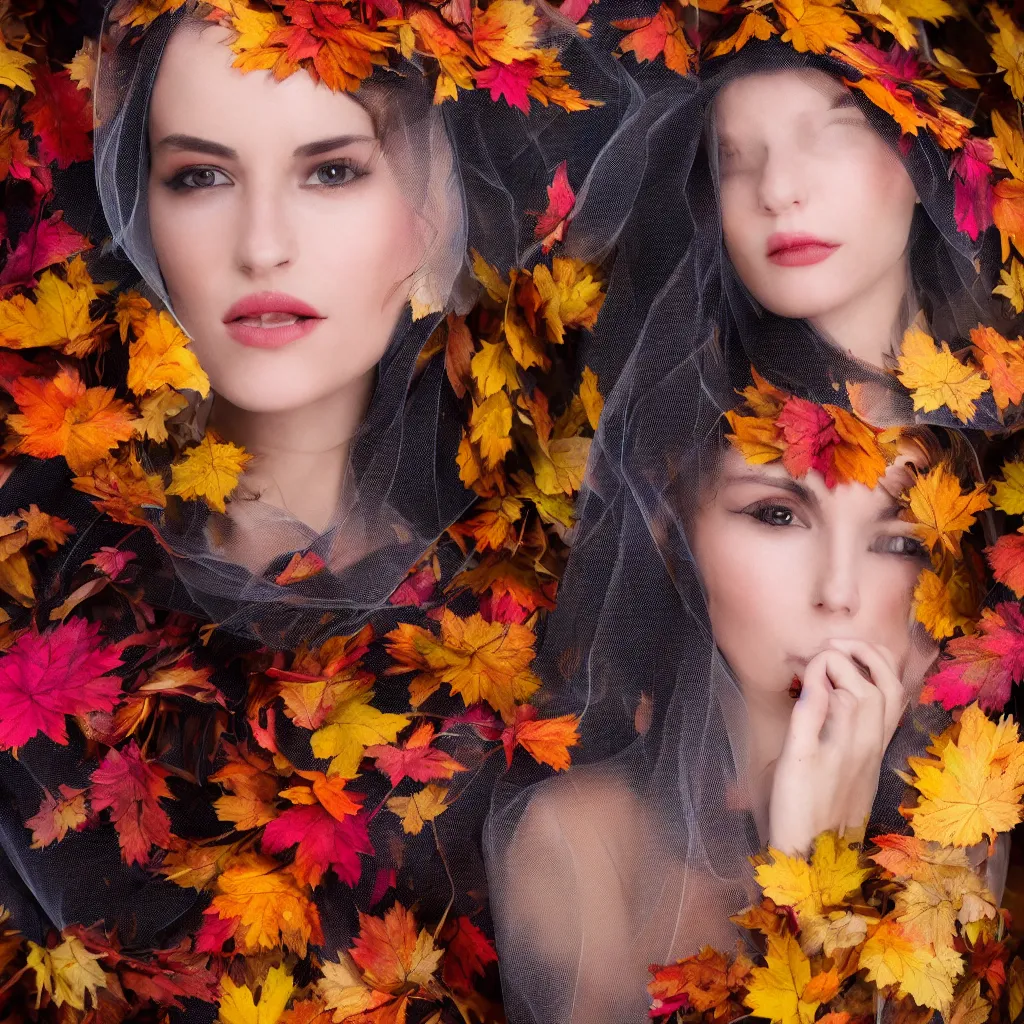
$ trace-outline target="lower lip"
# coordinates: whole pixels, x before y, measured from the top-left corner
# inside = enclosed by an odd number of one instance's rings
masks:
[[[233,321],[226,324],[227,331],[233,340],[244,346],[262,349],[277,349],[290,344],[308,335],[322,322],[321,318],[300,319],[292,324],[275,327],[257,327],[237,321]]]
[[[824,261],[836,251],[839,246],[831,246],[820,243],[795,246],[775,251],[768,256],[769,260],[777,265],[790,267],[805,266],[813,265]]]

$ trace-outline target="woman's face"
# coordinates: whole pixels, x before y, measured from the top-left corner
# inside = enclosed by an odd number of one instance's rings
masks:
[[[409,206],[385,159],[371,117],[361,104],[298,73],[278,83],[268,72],[241,73],[231,67],[230,33],[222,27],[187,25],[172,36],[160,66],[150,108],[149,138],[151,162],[148,196],[153,244],[172,305],[216,391],[238,408],[258,413],[297,409],[368,380],[384,352],[409,295],[410,279],[423,260],[425,225]]]
[[[724,242],[738,276],[761,305],[780,316],[814,320],[845,311],[882,293],[905,291],[907,279],[906,253],[916,197],[914,186],[899,158],[871,126],[846,87],[824,72],[810,69],[748,75],[730,82],[717,96],[715,111]]]
[[[754,467],[731,447],[724,454],[721,476],[705,495],[694,524],[693,549],[707,592],[712,626],[717,645],[746,692],[785,692],[811,659],[834,639],[855,639],[883,645],[891,650],[905,676],[923,655],[921,631],[912,625],[912,595],[921,569],[930,563],[920,541],[913,536],[913,525],[899,519],[896,497],[910,481],[907,463],[899,460],[873,490],[855,482],[829,489],[816,471],[796,481],[779,463]],[[930,650],[920,669],[931,660]]]

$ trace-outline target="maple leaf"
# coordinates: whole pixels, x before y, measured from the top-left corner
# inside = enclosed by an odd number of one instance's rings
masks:
[[[912,774],[900,775],[921,794],[917,805],[905,812],[917,837],[950,846],[963,847],[974,845],[987,836],[993,841],[998,833],[1012,828],[1021,818],[1021,798],[1024,793],[1024,744],[1020,743],[1016,724],[1005,718],[996,723],[988,719],[978,704],[971,704],[963,713],[959,721],[929,748],[930,757],[910,757],[907,762]]]
[[[102,319],[93,319],[90,314],[91,304],[105,293],[106,286],[98,286],[93,282],[81,257],[76,256],[66,265],[63,278],[51,269],[42,274],[33,299],[22,292],[0,303],[0,336],[7,347],[18,349],[45,347],[58,348],[68,355],[78,357],[92,353],[102,347],[107,332]]]
[[[924,475],[918,475],[910,489],[908,497],[911,521],[915,523],[915,532],[932,551],[946,550],[957,560],[961,557],[961,535],[974,524],[976,513],[990,507],[990,501],[982,484],[963,492],[958,477],[941,461]]]
[[[141,864],[147,861],[150,848],[154,845],[165,849],[170,843],[170,818],[158,802],[161,797],[170,798],[171,794],[164,781],[169,773],[166,768],[144,759],[134,738],[123,750],[110,749],[99,767],[92,773],[89,799],[94,812],[110,808],[111,819],[117,831],[123,859],[128,864]]]
[[[693,60],[693,53],[673,12],[667,5],[662,4],[655,16],[617,21],[612,23],[616,28],[631,30],[621,41],[618,47],[622,53],[632,52],[637,62],[651,61],[662,55],[668,68],[684,76],[690,71]]]
[[[940,640],[953,636],[957,629],[965,631],[972,630],[977,616],[977,596],[971,574],[953,560],[948,560],[953,564],[948,568],[944,566],[941,574],[927,568],[922,570],[914,590],[915,613],[917,619],[926,627],[933,638]]]
[[[285,946],[304,958],[308,943],[323,943],[323,937],[317,908],[304,893],[293,874],[288,869],[281,869],[275,860],[253,853],[241,854],[219,877],[217,883],[218,893],[205,913],[211,918],[219,917],[225,925],[230,924],[230,934],[235,940],[237,954],[248,955]]]
[[[528,704],[515,707],[515,720],[503,731],[502,739],[508,765],[511,766],[515,746],[521,746],[539,763],[549,765],[557,771],[570,768],[571,759],[568,748],[579,743],[579,721],[573,714],[546,719],[537,719],[537,709]]]
[[[1000,711],[1010,698],[1011,684],[1024,680],[1024,615],[1016,604],[1004,601],[993,609],[983,609],[975,634],[952,639],[945,647],[949,660],[940,661],[938,670],[926,680],[921,696],[921,702],[938,701],[948,710],[977,700],[987,710]]]
[[[82,619],[73,619],[43,634],[25,633],[0,657],[0,749],[18,748],[40,732],[61,745],[67,743],[65,715],[83,715],[96,710],[110,711],[120,702],[122,680],[107,674],[122,663],[118,652],[100,642],[100,623],[90,624]]]
[[[551,185],[547,186],[548,203],[547,208],[543,213],[534,213],[538,220],[535,229],[535,238],[542,240],[542,252],[547,254],[556,243],[563,241],[570,221],[576,198],[568,179],[567,162],[563,161],[557,168]]]
[[[595,326],[605,298],[604,284],[598,266],[574,258],[554,257],[550,271],[543,263],[535,267],[532,276],[534,285],[542,302],[542,314],[547,330],[548,339],[555,344],[563,344],[565,329],[582,328],[590,330]]]
[[[950,351],[945,341],[939,348],[928,334],[915,325],[905,333],[898,361],[898,378],[911,391],[915,410],[930,412],[945,406],[962,422],[966,423],[975,413],[975,400],[990,389],[990,384],[975,368],[960,362]]]
[[[997,30],[994,34],[988,37],[994,62],[1005,72],[1004,78],[1017,102],[1024,102],[1024,35],[1012,20],[1011,16],[994,4],[990,4],[987,8]]]
[[[589,424],[593,430],[597,429],[604,404],[604,399],[599,390],[598,377],[589,367],[584,367],[582,375],[579,396],[585,410]]]
[[[358,884],[362,871],[361,855],[371,856],[375,853],[367,832],[368,818],[363,814],[349,815],[340,820],[318,803],[312,806],[301,806],[288,809],[267,825],[261,843],[267,853],[280,853],[297,845],[292,870],[299,883],[317,886],[327,870],[333,870],[342,883],[353,887]]]
[[[773,862],[759,865],[756,869],[755,876],[765,895],[777,904],[791,907],[800,918],[820,916],[826,907],[843,906],[850,894],[859,892],[860,886],[870,876],[870,871],[862,866],[857,852],[850,843],[833,832],[827,832],[816,838],[810,862],[769,849]]]
[[[114,390],[100,387],[87,388],[74,369],[62,368],[51,381],[27,377],[17,379],[8,386],[22,413],[8,416],[7,423],[20,438],[12,450],[42,458],[64,456],[73,472],[79,475],[86,473],[112,449],[133,435],[128,404],[114,398]]]
[[[96,1007],[97,990],[108,987],[107,976],[98,962],[103,959],[102,955],[89,952],[80,939],[70,935],[54,948],[48,949],[28,940],[27,967],[33,970],[36,976],[37,993],[40,997],[45,990],[58,1007],[66,1006],[79,1010],[85,1011],[87,992]]]
[[[177,390],[190,389],[205,397],[209,394],[210,385],[208,377],[190,348],[190,340],[168,313],[151,309],[145,313],[140,323],[135,323],[136,337],[129,346],[128,387],[139,396],[155,391],[166,385]]]
[[[422,627],[402,623],[385,637],[389,653],[396,663],[385,672],[391,675],[414,671],[419,673],[409,685],[416,707],[444,683],[469,706],[485,700],[508,722],[514,720],[516,703],[527,700],[539,686],[539,681],[529,668],[535,656],[533,632],[526,626],[485,621],[479,613],[464,619],[445,608],[442,614],[440,639]]]
[[[395,993],[405,990],[410,986],[426,987],[432,984],[444,951],[437,949],[429,932],[425,928],[417,931],[415,919],[409,910],[397,903],[381,918],[359,913],[360,931],[350,950],[351,957],[362,970],[364,981],[380,991]]]
[[[102,462],[87,476],[77,476],[71,482],[75,489],[97,498],[96,506],[116,522],[131,525],[148,525],[144,508],[163,508],[165,504],[164,492],[159,477],[145,472],[134,451],[129,451],[119,460]]]
[[[326,567],[325,561],[313,552],[307,552],[301,553],[295,552],[286,567],[274,580],[277,585],[283,586],[302,581],[318,574]]]
[[[992,218],[1001,235],[1001,258],[1004,263],[1009,259],[1011,242],[1019,253],[1024,245],[1024,182],[1016,180],[999,180],[992,187],[993,200],[992,205]]]
[[[520,0],[497,0],[485,9],[475,11],[473,21],[473,45],[486,63],[510,64],[514,61],[526,61],[533,57],[536,38],[534,27],[538,20],[537,12],[532,6]]]
[[[313,784],[309,787],[303,786],[290,787],[281,791],[278,795],[297,804],[308,805],[319,804],[338,820],[343,821],[348,817],[359,813],[363,798],[361,794],[351,792],[346,788],[347,780],[338,778],[330,778],[321,772],[296,770],[296,774]]]
[[[860,966],[866,969],[868,979],[881,988],[896,986],[899,996],[910,996],[921,1006],[944,1011],[953,999],[953,983],[963,969],[963,960],[951,949],[936,950],[912,930],[892,919],[883,919],[869,934],[860,951]]]
[[[62,211],[57,211],[48,218],[37,220],[20,237],[16,248],[9,254],[0,277],[0,288],[15,286],[23,288],[36,286],[39,272],[52,265],[93,247],[88,239],[64,221]],[[6,177],[12,170],[11,164],[5,167],[0,149],[0,176]]]
[[[161,443],[167,441],[169,434],[165,423],[188,407],[188,401],[186,397],[166,387],[164,387],[154,393],[146,396],[139,405],[140,415],[133,424],[135,431],[143,437]]]
[[[69,830],[78,831],[84,826],[88,817],[84,789],[77,789],[61,784],[59,800],[46,790],[37,814],[25,821],[25,826],[31,830],[33,835],[32,848],[39,849],[63,839]]]
[[[387,807],[402,820],[403,828],[407,834],[418,835],[422,830],[425,824],[440,815],[448,806],[445,802],[447,795],[447,788],[435,783],[431,783],[423,789],[409,796],[393,797],[387,801]]]
[[[228,792],[214,800],[214,809],[219,819],[233,824],[239,829],[245,830],[260,827],[273,819],[277,814],[275,803],[278,792],[278,784],[273,774],[268,771],[270,763],[242,747],[231,744],[225,744],[227,762],[210,776],[210,781],[221,784]]]
[[[1024,536],[1014,534],[999,537],[994,545],[986,549],[986,555],[996,580],[1011,589],[1018,598],[1024,597]]]
[[[111,18],[124,27],[146,27],[163,14],[177,10],[185,4],[187,0],[123,0],[113,8]],[[224,6],[219,2],[215,6]]]
[[[35,95],[24,105],[24,115],[29,121],[39,139],[39,158],[44,164],[55,163],[62,170],[67,169],[72,163],[91,160],[92,156],[92,144],[93,112],[88,93],[78,89],[67,71],[53,73],[38,65],[33,72]]]
[[[488,964],[497,962],[497,953],[490,939],[467,917],[463,915],[449,921],[441,935],[446,947],[442,977],[445,984],[459,993],[472,994],[475,990],[474,977],[485,975]]]
[[[512,407],[508,396],[503,390],[495,393],[481,403],[473,403],[469,421],[470,427],[470,440],[478,446],[485,469],[492,470],[498,466],[511,449],[513,444],[510,434],[513,418]]]
[[[226,511],[226,500],[236,487],[240,476],[252,457],[243,449],[231,443],[221,443],[213,432],[208,431],[201,442],[187,451],[182,459],[172,464],[172,482],[165,492],[190,500],[204,499],[212,509],[222,513]]]
[[[794,937],[787,935],[770,935],[768,939],[765,966],[752,968],[744,1001],[756,1016],[767,1018],[778,1024],[812,1024],[819,1004],[815,1001],[807,1002],[801,998],[811,979],[811,964]]]
[[[246,984],[236,985],[226,973],[221,980],[218,1021],[222,1024],[277,1024],[295,990],[295,983],[284,965],[271,968],[258,984],[260,995],[258,1002],[254,997],[253,990]]]
[[[1024,515],[1024,462],[1012,461],[1003,464],[1001,470],[1004,480],[994,482],[992,500],[993,506],[1009,515]]]
[[[843,9],[841,0],[776,0],[775,5],[785,28],[782,38],[782,42],[790,42],[798,52],[826,53],[829,48],[843,45],[859,32],[858,26]]]
[[[376,1015],[363,1013],[381,1008],[382,1014],[393,1013],[401,1016],[391,1018],[394,1022],[403,1020],[407,1003],[404,996],[400,997],[397,1003],[389,993],[377,991],[366,984],[352,958],[346,952],[339,952],[339,962],[325,961],[322,966],[322,977],[317,986],[319,995],[340,1020],[352,1021],[356,1024],[387,1024],[386,1016],[382,1019]]]
[[[974,240],[992,223],[992,189],[991,184],[992,170],[990,164],[994,153],[991,144],[985,139],[968,138],[963,147],[954,156],[950,165],[950,172],[953,178],[955,194],[955,218],[958,229]]]
[[[1010,342],[991,327],[980,326],[971,330],[971,338],[977,356],[991,384],[994,399],[999,410],[1003,411],[1011,404],[1019,404],[1024,396],[1024,338]]]
[[[326,723],[311,736],[311,746],[314,756],[332,759],[328,774],[340,778],[356,778],[367,747],[394,742],[399,734],[409,723],[408,716],[380,712],[369,703],[374,697],[373,690],[355,694],[336,704],[327,715]]]
[[[1011,304],[1015,312],[1019,313],[1024,312],[1024,263],[1014,257],[1011,261],[1010,267],[1000,271],[1000,284],[993,289],[993,294],[1005,297]]]
[[[654,978],[648,987],[652,1000],[651,1016],[665,1016],[681,1009],[691,1008],[701,1014],[712,1013],[712,1020],[718,1020],[743,1013],[733,1000],[744,993],[752,964],[744,957],[739,957],[732,963],[724,954],[705,946],[698,953],[669,966],[651,968]]]
[[[451,779],[456,772],[466,770],[463,766],[442,750],[431,746],[435,733],[433,725],[427,721],[417,727],[402,747],[375,745],[366,749],[365,756],[375,758],[377,769],[387,775],[393,787],[406,777],[421,782],[428,782],[435,779]]]
[[[36,90],[31,75],[26,69],[35,63],[31,57],[16,50],[11,49],[6,46],[2,38],[0,38],[0,86],[21,89],[31,94]]]
[[[474,73],[476,86],[481,89],[488,89],[492,100],[504,99],[509,105],[529,114],[530,108],[530,84],[536,72],[535,63],[528,61],[514,61],[508,64],[496,63]]]

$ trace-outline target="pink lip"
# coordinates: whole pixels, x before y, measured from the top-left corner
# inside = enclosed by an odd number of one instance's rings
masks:
[[[325,318],[314,307],[292,296],[283,293],[263,292],[250,295],[233,304],[223,318],[229,335],[237,342],[248,347],[267,349],[276,349],[289,344],[311,333]],[[266,314],[279,314],[300,317],[295,323],[279,326],[258,326],[242,320],[258,318]]]
[[[814,265],[823,261],[839,248],[838,244],[824,241],[812,235],[776,233],[769,237],[766,248],[767,258],[776,265],[793,267]]]

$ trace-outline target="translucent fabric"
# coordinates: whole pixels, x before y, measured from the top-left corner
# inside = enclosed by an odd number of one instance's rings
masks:
[[[895,376],[846,356],[808,322],[766,313],[740,281],[723,246],[712,113],[715,96],[726,83],[751,72],[812,66],[837,74],[836,65],[777,44],[748,44],[739,56],[710,62],[701,70],[699,90],[663,69],[641,69],[652,125],[644,210],[635,210],[638,237],[621,238],[616,274],[643,283],[625,321],[635,346],[607,404],[591,455],[572,553],[543,642],[544,714],[579,714],[582,737],[568,774],[554,779],[540,767],[506,778],[495,789],[485,840],[506,1007],[511,1024],[635,1024],[648,1018],[648,964],[668,964],[709,944],[729,953],[743,934],[728,918],[757,899],[749,860],[768,840],[755,821],[750,766],[751,721],[743,692],[713,633],[706,585],[694,553],[693,520],[717,487],[728,451],[722,414],[738,405],[737,389],[749,385],[751,365],[779,388],[812,400],[849,408],[845,382],[868,382],[879,424],[934,424],[958,430],[926,430],[967,479],[983,479],[967,433],[948,412],[917,414]],[[1000,310],[990,298],[991,237],[977,246],[954,228],[952,184],[945,155],[924,133],[898,149],[920,197],[909,243],[914,288],[935,337],[960,342],[979,323],[1004,326]],[[947,721],[943,710],[917,705],[909,692],[907,711],[886,752],[869,831],[904,829],[898,807],[905,786],[895,772]],[[910,625],[911,649],[925,667],[935,654],[921,625]],[[899,135],[892,122],[858,97],[876,131],[895,146]],[[993,404],[978,411],[979,423],[1000,424]]]
[[[169,589],[183,583],[192,606],[227,629],[278,646],[354,629],[386,601],[421,554],[471,503],[474,495],[461,484],[456,456],[464,424],[456,398],[446,378],[443,347],[426,361],[420,355],[448,311],[467,312],[479,287],[468,274],[472,249],[504,275],[538,252],[535,212],[546,207],[545,188],[564,159],[578,192],[573,243],[566,254],[602,262],[612,253],[617,226],[630,210],[633,188],[631,146],[641,133],[631,127],[640,95],[610,56],[587,43],[573,26],[548,11],[542,33],[558,49],[573,83],[596,108],[572,113],[535,104],[528,117],[476,89],[440,106],[432,104],[432,86],[413,62],[400,72],[379,70],[355,95],[376,121],[384,157],[427,235],[426,256],[411,284],[411,295],[429,313],[415,320],[409,308],[401,315],[377,372],[370,406],[352,442],[339,505],[322,533],[270,503],[239,494],[226,514],[212,513],[200,503],[179,503],[155,516],[155,524],[173,558],[176,580],[153,580],[153,601],[166,605]],[[149,105],[165,44],[190,7],[158,20],[140,38],[108,20],[101,45],[96,94],[96,182],[114,242],[140,272],[148,294],[171,307],[151,239],[147,208],[149,165],[147,130]],[[310,579],[283,585],[275,581],[298,552],[319,557],[327,568]],[[241,534],[246,558],[231,557]],[[196,410],[199,423],[208,410]]]

